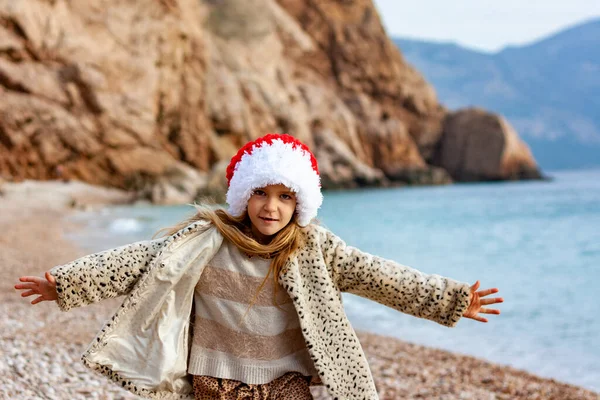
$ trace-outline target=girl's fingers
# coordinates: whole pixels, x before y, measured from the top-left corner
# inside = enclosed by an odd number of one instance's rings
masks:
[[[500,310],[496,309],[492,309],[482,308],[479,311],[479,313],[490,314],[496,314],[496,315],[500,314]]]
[[[476,292],[478,289],[480,285],[480,281],[479,280],[475,282],[471,287],[471,292]]]
[[[27,297],[35,294],[38,292],[32,291],[34,290],[31,290],[21,293],[21,297]]]
[[[470,318],[479,322],[486,323],[489,321],[487,319],[483,317],[478,315],[473,315],[475,316],[468,316],[468,318]]]
[[[51,272],[47,271],[45,274],[45,276],[46,280],[52,284],[56,284],[56,280],[54,276],[49,273]]]
[[[33,289],[38,286],[37,284],[33,283],[26,283],[22,284],[17,284],[13,287],[16,289]]]
[[[496,293],[499,291],[497,288],[492,288],[490,289],[482,290],[477,292],[477,294],[480,296],[478,297],[483,297],[491,294]]]
[[[42,281],[42,278],[35,276],[24,276],[19,278],[19,281],[24,282],[31,282],[38,283]]]
[[[38,297],[31,302],[31,304],[36,304],[44,300],[42,296],[40,296]]]
[[[492,304],[501,303],[503,302],[503,298],[493,298],[489,299],[484,299],[480,300],[480,304],[483,305],[488,305]]]

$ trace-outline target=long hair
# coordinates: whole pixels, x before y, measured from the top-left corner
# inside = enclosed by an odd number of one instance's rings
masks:
[[[298,225],[296,213],[285,227],[275,234],[270,243],[262,245],[251,236],[251,222],[247,212],[239,217],[231,216],[226,210],[208,205],[196,205],[196,214],[174,226],[159,230],[155,236],[163,233],[163,236],[169,236],[197,221],[208,221],[219,231],[224,238],[230,241],[241,251],[250,256],[256,256],[272,259],[268,273],[258,289],[250,305],[253,305],[268,279],[272,274],[273,284],[273,304],[279,306],[276,302],[278,279],[289,257],[305,243],[305,230]]]

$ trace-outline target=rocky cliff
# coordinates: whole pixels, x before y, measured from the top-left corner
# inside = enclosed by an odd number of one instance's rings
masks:
[[[149,188],[155,201],[171,192],[191,193],[207,184],[210,169],[231,157],[240,144],[269,132],[289,132],[313,147],[321,166],[324,188],[381,185],[391,182],[434,183],[449,181],[448,158],[473,154],[443,151],[447,129],[455,130],[432,87],[404,59],[387,36],[371,0],[323,1],[297,0],[92,0],[80,3],[62,0],[0,0],[0,175],[12,180],[65,178],[124,188]],[[518,139],[513,146],[480,147],[480,151],[513,160],[531,176],[538,172],[532,157],[507,157],[506,152],[528,153]],[[489,133],[480,129],[475,133],[484,139]],[[499,179],[516,177],[507,173]]]

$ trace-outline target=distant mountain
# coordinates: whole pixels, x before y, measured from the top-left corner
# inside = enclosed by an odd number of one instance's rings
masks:
[[[393,39],[408,62],[414,65],[436,89],[440,102],[452,109],[474,105],[505,115],[529,146],[543,169],[555,169],[600,166],[600,18],[568,29],[527,46],[509,47],[493,54],[475,51],[450,43],[430,42],[397,38]]]

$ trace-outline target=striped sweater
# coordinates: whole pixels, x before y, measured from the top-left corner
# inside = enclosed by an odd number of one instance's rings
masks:
[[[297,315],[291,299],[283,287],[278,286],[276,300],[278,307],[273,304],[274,287],[271,275],[257,296],[257,291],[269,270],[270,260],[257,257],[250,258],[240,252],[234,244],[225,240],[220,249],[205,268],[196,287],[194,296],[195,310],[194,334],[188,368],[190,374],[237,380],[249,384],[265,384],[289,371],[297,371],[307,376],[317,376],[304,340]]]

